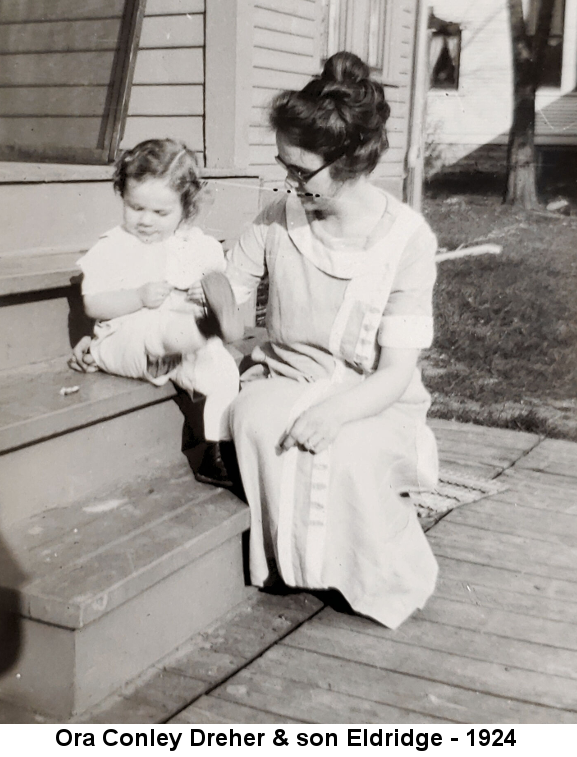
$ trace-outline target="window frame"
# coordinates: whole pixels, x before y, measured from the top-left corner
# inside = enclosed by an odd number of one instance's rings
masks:
[[[117,156],[127,116],[130,93],[145,9],[146,0],[125,0],[118,42],[113,58],[112,73],[102,117],[104,135],[102,148],[63,146],[30,147],[14,145],[0,144],[0,160],[12,162],[88,164],[107,165],[113,162]]]

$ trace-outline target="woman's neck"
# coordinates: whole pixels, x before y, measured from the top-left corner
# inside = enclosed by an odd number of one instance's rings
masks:
[[[345,240],[362,238],[367,239],[381,218],[386,207],[386,196],[364,177],[353,184],[347,182],[340,193],[334,197],[327,199],[326,204],[313,212],[313,221],[326,233],[333,237]]]

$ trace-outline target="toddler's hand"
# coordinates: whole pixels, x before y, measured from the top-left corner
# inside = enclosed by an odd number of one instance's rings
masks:
[[[173,289],[167,282],[163,281],[157,282],[149,282],[140,287],[138,292],[144,308],[154,309],[160,307],[164,301]]]
[[[204,306],[206,304],[206,300],[202,286],[200,280],[192,285],[188,290],[186,299],[198,305]]]

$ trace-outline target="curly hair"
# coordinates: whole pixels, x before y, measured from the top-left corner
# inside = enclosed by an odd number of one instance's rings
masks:
[[[158,179],[166,179],[170,187],[180,196],[184,220],[191,220],[198,211],[198,196],[204,184],[199,175],[200,169],[196,156],[183,142],[171,139],[150,139],[137,144],[134,148],[125,151],[116,162],[113,184],[115,190],[124,198],[127,180],[132,179],[138,182],[151,178]]]
[[[371,78],[368,66],[357,56],[342,50],[327,60],[320,76],[314,78],[300,91],[286,90],[273,99],[269,119],[271,127],[286,138],[292,144],[321,156],[325,162],[335,161],[330,170],[334,180],[345,180],[372,173],[388,144],[385,125],[390,113],[390,108],[386,101],[382,85]]]

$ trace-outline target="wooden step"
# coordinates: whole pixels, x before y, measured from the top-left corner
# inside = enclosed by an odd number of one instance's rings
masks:
[[[111,489],[99,497],[85,499],[68,507],[43,511],[2,531],[16,568],[11,572],[19,586],[10,586],[5,577],[2,591],[17,590],[20,596],[22,647],[17,663],[0,680],[0,699],[63,719],[68,718],[94,705],[247,597],[243,571],[242,536],[249,526],[249,509],[229,492],[197,483],[184,461],[165,468],[162,473]]]
[[[157,388],[147,383],[103,374],[79,374],[68,369],[65,357],[0,373],[0,394],[3,400],[0,412],[0,521],[2,526],[50,508],[65,506],[129,480],[134,480],[180,460],[180,437],[183,417],[172,399],[176,393],[172,384]],[[76,386],[77,392],[63,396],[59,390]]]

